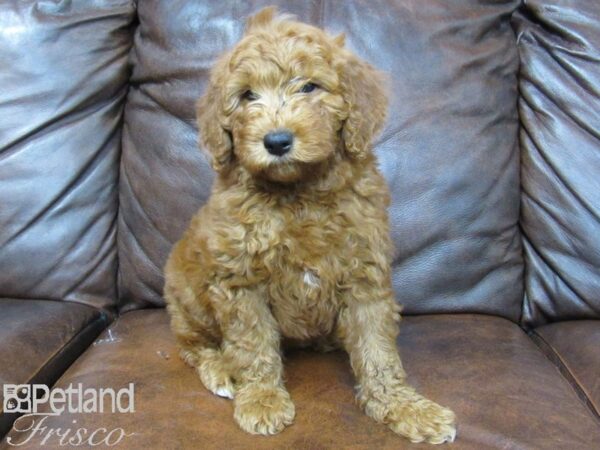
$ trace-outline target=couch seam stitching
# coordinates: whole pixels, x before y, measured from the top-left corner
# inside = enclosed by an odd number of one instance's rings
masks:
[[[575,392],[577,396],[591,413],[595,420],[600,422],[600,413],[575,376],[558,352],[535,330],[531,330],[529,335],[532,340],[538,347],[546,357],[559,371],[561,375],[570,385]]]

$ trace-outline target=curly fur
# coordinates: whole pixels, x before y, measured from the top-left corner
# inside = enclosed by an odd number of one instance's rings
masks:
[[[342,346],[348,353],[358,381],[358,400],[368,415],[414,442],[439,443],[454,439],[454,413],[424,398],[407,385],[396,346],[400,309],[393,297],[390,269],[392,247],[386,210],[389,202],[388,190],[371,149],[371,141],[383,124],[387,107],[383,78],[377,71],[344,48],[343,36],[332,38],[319,29],[283,16],[275,17],[274,8],[266,8],[248,20],[246,32],[241,41],[215,64],[207,91],[198,103],[197,114],[203,143],[217,174],[209,201],[192,220],[183,238],[175,246],[165,267],[165,294],[173,330],[185,362],[196,368],[205,387],[216,394],[234,399],[234,418],[244,431],[260,434],[275,434],[294,421],[295,408],[284,386],[281,344],[283,338],[327,347]],[[293,150],[284,157],[271,156],[262,145],[266,133],[284,127],[294,134]],[[307,94],[300,90],[309,81],[319,86]],[[243,94],[249,90],[256,94],[250,100]]]

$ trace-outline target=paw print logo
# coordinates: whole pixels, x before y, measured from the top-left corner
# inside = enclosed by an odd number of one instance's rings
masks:
[[[7,384],[3,386],[3,395],[4,399],[3,404],[3,411],[7,413],[31,413],[31,387],[28,385],[15,385]]]

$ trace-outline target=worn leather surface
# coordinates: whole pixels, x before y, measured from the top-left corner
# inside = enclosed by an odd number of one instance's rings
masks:
[[[116,238],[117,186],[122,110],[128,79],[127,57],[132,41],[131,23],[134,17],[133,0],[62,0],[58,1],[0,0],[0,296],[19,298],[42,298],[79,301],[98,306],[108,306],[116,300]]]
[[[94,308],[77,303],[46,300],[27,300],[0,298],[0,387],[7,383],[12,384],[40,383],[52,385],[72,363],[91,343],[107,324],[107,318],[105,314]],[[3,398],[3,390],[0,390],[0,437],[10,429],[12,421],[18,416],[2,412]]]
[[[135,384],[135,413],[62,415],[48,418],[44,425],[54,428],[70,426],[75,419],[78,426],[90,429],[121,427],[133,436],[126,438],[118,448],[137,449],[159,448],[248,449],[391,449],[424,447],[413,446],[364,415],[354,401],[353,387],[355,383],[346,356],[340,352],[321,354],[305,351],[288,352],[285,364],[286,384],[296,405],[296,419],[293,425],[274,437],[253,436],[240,431],[233,422],[231,401],[214,396],[204,389],[194,371],[179,359],[169,327],[166,311],[159,309],[129,312],[120,317],[100,338],[65,374],[57,384],[82,383],[86,387],[125,387],[131,382]],[[409,379],[420,391],[454,410],[458,418],[458,439],[450,448],[465,449],[499,448],[538,449],[592,449],[600,439],[600,426],[559,372],[527,336],[515,325],[505,319],[473,315],[433,315],[404,318],[398,343]],[[13,431],[10,435],[18,442],[24,437]],[[21,448],[36,448],[34,440]],[[5,441],[0,448],[9,448]]]
[[[386,128],[376,144],[381,168],[392,189],[391,221],[393,238],[396,246],[393,279],[397,297],[408,313],[459,311],[494,313],[518,321],[522,302],[522,257],[517,226],[519,202],[517,131],[517,47],[509,18],[518,1],[465,1],[412,0],[400,2],[356,0],[341,3],[333,1],[293,2],[289,1],[203,2],[147,0],[138,4],[139,26],[134,40],[132,83],[126,106],[120,186],[121,213],[119,223],[120,293],[124,310],[149,304],[162,305],[162,267],[173,243],[180,237],[193,213],[206,201],[214,174],[198,149],[193,105],[204,89],[209,68],[220,53],[234,44],[242,34],[243,18],[266,4],[279,4],[281,9],[336,33],[346,32],[348,47],[390,75],[391,108]]]
[[[526,266],[525,288],[526,292],[523,320],[527,325],[538,325],[551,321],[578,318],[600,318],[600,208],[600,159],[597,154],[600,144],[600,73],[598,66],[600,59],[600,3],[596,0],[582,0],[575,2],[561,0],[543,1],[525,1],[523,13],[517,16],[515,22],[518,34],[521,59],[519,112],[522,125],[520,136],[522,152],[522,223]]]
[[[583,320],[581,321],[568,321],[541,326],[535,330],[535,334],[540,338],[547,347],[549,357],[562,366],[578,391],[600,420],[600,320]]]

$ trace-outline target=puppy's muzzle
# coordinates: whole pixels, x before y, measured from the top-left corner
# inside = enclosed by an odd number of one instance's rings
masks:
[[[270,132],[264,136],[264,145],[266,149],[270,154],[278,156],[282,156],[290,151],[292,147],[294,138],[293,134],[289,131],[283,130],[278,131]]]

